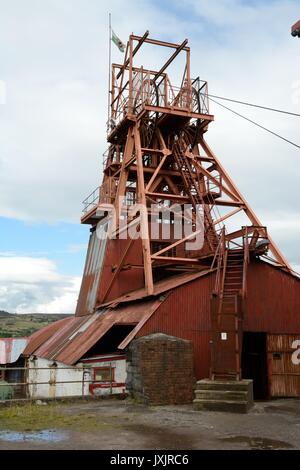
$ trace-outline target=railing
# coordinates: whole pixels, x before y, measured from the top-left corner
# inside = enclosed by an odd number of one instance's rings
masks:
[[[199,76],[198,78],[192,81],[192,85],[194,89],[196,89],[197,92],[199,97],[200,105],[200,113],[203,114],[209,114],[209,106],[208,89],[208,85],[207,81],[200,80]]]
[[[111,94],[112,98],[110,109],[110,117],[107,124],[107,129],[108,133],[112,132],[115,127],[128,115],[139,115],[147,105],[155,107],[176,108],[200,114],[209,114],[209,110],[207,82],[199,79],[199,77],[190,81],[184,79],[180,87],[172,85],[167,74],[163,73],[157,80],[156,72],[145,70],[142,68],[132,68],[132,79],[128,78],[123,85],[123,80],[119,80],[115,77],[113,81]],[[129,77],[128,68],[126,68],[127,77]]]
[[[100,194],[100,189],[98,186],[94,191],[87,196],[82,203],[84,207],[82,211],[84,215],[98,205],[99,198]]]
[[[91,376],[93,369],[91,366],[69,367],[61,367],[57,366],[49,367],[0,367],[0,401],[34,400],[41,398],[59,398],[76,396],[79,397],[93,396],[93,387],[97,386],[101,388],[109,389],[109,394],[113,394],[113,387],[119,385],[113,379],[113,369],[111,361],[105,368],[109,368],[109,379],[101,381],[86,377]],[[76,374],[81,373],[82,377],[77,380],[57,380],[53,373],[60,370],[67,371],[72,371]],[[80,384],[80,393],[76,393],[72,394],[70,390],[64,395],[56,390],[56,385],[65,385],[71,386],[75,384]],[[10,371],[23,371],[23,382],[9,382],[6,373]],[[49,371],[49,380],[32,380],[37,371]],[[40,395],[36,386],[41,386],[49,385],[48,395],[44,389]],[[14,393],[16,388],[21,388],[21,392]],[[6,389],[6,398],[4,395],[3,388]]]
[[[221,296],[223,287],[223,277],[222,272],[224,275],[225,269],[225,258],[226,248],[225,231],[225,227],[223,227],[220,234],[219,241],[212,263],[211,268],[212,269],[214,268],[216,263],[217,263],[217,269],[215,285],[214,289],[214,293],[220,296]]]
[[[243,272],[242,291],[242,297],[245,298],[247,291],[247,273],[249,261],[249,252],[248,233],[248,228],[246,225],[243,240],[244,257],[243,262]]]

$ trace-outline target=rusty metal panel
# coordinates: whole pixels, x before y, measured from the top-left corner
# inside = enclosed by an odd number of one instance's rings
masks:
[[[209,373],[211,353],[210,338],[211,340],[210,303],[211,293],[214,285],[215,277],[214,272],[210,275],[201,277],[192,281],[173,290],[169,293],[164,301],[140,330],[137,335],[138,337],[157,332],[161,332],[181,338],[189,340],[193,342],[195,374],[197,379],[208,377]]]
[[[93,312],[95,308],[96,298],[99,281],[103,266],[107,242],[107,239],[105,235],[107,228],[107,223],[97,226],[97,230],[94,230],[90,237],[82,281],[79,297],[76,310],[76,316],[85,315]]]
[[[35,350],[49,339],[53,334],[67,323],[68,324],[71,318],[68,317],[61,320],[54,322],[39,330],[35,332],[29,336],[27,345],[24,350],[23,355],[29,355],[33,354]]]
[[[281,334],[275,335],[267,335],[268,372],[269,378],[269,390],[270,396],[274,397],[277,396],[285,397],[300,396],[300,364],[294,364],[292,360],[292,356],[296,349],[292,346],[295,340],[300,340],[300,335]]]
[[[115,309],[103,309],[91,315],[67,318],[65,323],[57,322],[53,324],[55,327],[49,337],[34,350],[31,345],[30,351],[39,357],[57,361],[71,365],[75,363],[115,324],[137,324],[152,313],[159,305],[161,301],[153,299],[136,304],[132,303]],[[43,334],[41,329],[41,336],[45,336],[45,332]]]
[[[260,261],[252,261],[249,265],[247,279],[247,296],[245,302],[244,331],[255,331],[273,333],[295,333],[300,332],[300,280],[296,277],[289,274],[281,269]]]
[[[153,295],[158,295],[190,282],[194,280],[210,274],[213,272],[210,270],[202,270],[204,271],[190,273],[186,273],[173,276],[159,281],[154,284],[154,290]],[[148,296],[147,290],[145,288],[141,288],[106,303],[103,303],[102,306],[115,305],[119,303],[128,302],[139,300],[144,298]]]
[[[20,356],[23,352],[27,344],[27,338],[0,338],[0,364],[10,364],[16,362]]]

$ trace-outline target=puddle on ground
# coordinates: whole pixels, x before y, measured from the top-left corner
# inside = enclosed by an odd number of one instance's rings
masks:
[[[17,442],[26,441],[31,441],[54,442],[58,442],[66,439],[67,437],[66,433],[53,430],[41,430],[43,431],[27,432],[5,431],[0,431],[0,440],[3,441]]]
[[[266,438],[257,437],[241,436],[234,436],[218,439],[223,442],[240,443],[247,443],[252,450],[270,450],[294,448],[292,445],[283,441]]]

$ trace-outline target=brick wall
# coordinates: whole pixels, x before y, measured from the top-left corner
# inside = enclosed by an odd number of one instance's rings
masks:
[[[126,384],[129,394],[149,404],[155,405],[178,404],[191,403],[194,397],[194,390],[195,380],[193,366],[193,355],[192,342],[175,337],[160,333],[157,333],[139,338],[131,342],[127,352],[127,380]]]

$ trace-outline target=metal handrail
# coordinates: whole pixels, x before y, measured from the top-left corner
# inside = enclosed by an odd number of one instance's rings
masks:
[[[115,81],[112,86],[113,90],[112,99],[110,106],[110,116],[108,124],[108,133],[112,131],[126,116],[129,112],[135,114],[139,114],[145,105],[149,104],[149,93],[144,93],[144,76],[151,84],[156,72],[144,70],[141,66],[141,68],[134,68],[134,75],[130,84],[128,79],[125,84]],[[199,110],[200,114],[209,114],[209,104],[208,97],[207,82],[199,79],[199,77],[192,79],[190,83],[184,82],[181,87],[177,87],[171,84],[169,77],[166,73],[157,87],[158,99],[158,106],[167,107],[178,108],[186,110],[193,111],[192,87],[198,93],[200,106]],[[142,98],[138,111],[134,112],[133,107],[134,97],[138,95]]]
[[[100,188],[99,186],[89,194],[82,202],[83,206],[84,206],[82,211],[84,215],[85,214],[98,205]]]

